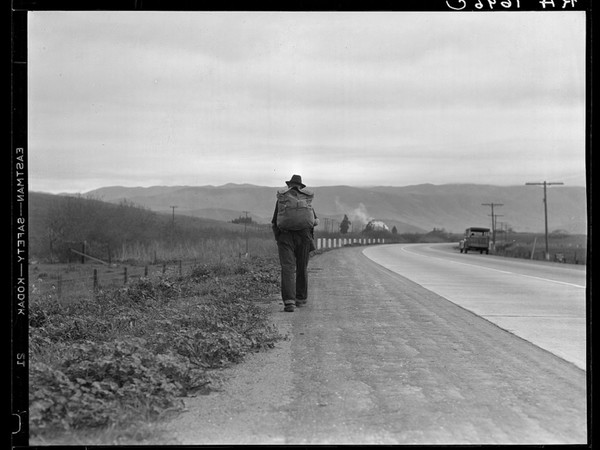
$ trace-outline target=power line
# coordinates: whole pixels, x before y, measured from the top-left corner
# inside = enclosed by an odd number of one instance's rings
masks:
[[[550,259],[549,255],[548,238],[548,225],[547,202],[547,186],[552,185],[563,185],[563,182],[548,182],[544,181],[542,182],[528,182],[524,184],[529,185],[539,185],[543,186],[543,198],[544,208],[545,230],[545,259],[548,260]]]

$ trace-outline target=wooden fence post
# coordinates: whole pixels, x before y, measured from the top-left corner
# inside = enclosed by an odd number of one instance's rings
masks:
[[[146,265],[144,269],[144,277],[147,277],[148,275],[148,266]]]
[[[127,284],[127,267],[124,267],[124,284]]]
[[[98,278],[97,269],[94,269],[93,274],[93,290],[95,294],[98,290]]]

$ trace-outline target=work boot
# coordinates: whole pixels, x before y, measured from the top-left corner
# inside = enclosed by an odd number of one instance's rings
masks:
[[[296,299],[295,305],[297,306],[295,307],[302,307],[306,305],[307,301],[306,299]]]
[[[295,307],[294,303],[287,303],[286,305],[285,303],[284,310],[286,312],[294,312]]]

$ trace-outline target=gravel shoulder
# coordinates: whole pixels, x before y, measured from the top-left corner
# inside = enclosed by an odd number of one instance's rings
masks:
[[[404,278],[379,266],[360,254],[360,248],[344,248],[318,255],[310,260],[309,305],[292,313],[284,313],[282,305],[275,299],[269,304],[274,322],[289,339],[279,342],[274,349],[250,355],[240,364],[225,371],[226,378],[221,391],[184,400],[188,410],[167,424],[165,435],[170,444],[206,445],[211,444],[584,444],[587,438],[587,418],[586,375],[584,371]]]
[[[282,432],[283,416],[279,410],[289,402],[292,389],[291,338],[293,314],[283,313],[283,304],[274,299],[268,307],[271,311],[274,323],[286,339],[278,342],[273,349],[250,354],[239,364],[223,370],[223,380],[219,390],[208,394],[185,399],[186,410],[169,424],[165,430],[165,440],[171,445],[186,445],[209,444],[217,445],[236,444],[285,444],[285,438]]]

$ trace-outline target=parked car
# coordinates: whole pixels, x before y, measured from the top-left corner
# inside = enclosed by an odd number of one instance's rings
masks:
[[[470,250],[478,251],[482,254],[484,252],[489,255],[490,237],[490,228],[474,227],[470,227],[465,230],[464,238],[459,243],[459,247],[460,253],[466,253]]]

